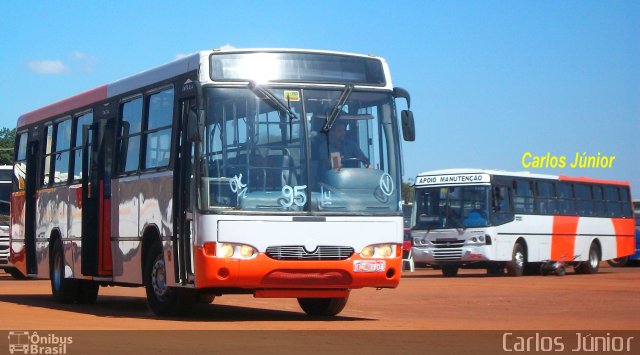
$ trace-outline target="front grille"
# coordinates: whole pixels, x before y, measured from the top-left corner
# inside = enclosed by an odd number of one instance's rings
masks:
[[[273,246],[267,248],[266,255],[273,259],[280,260],[346,260],[354,253],[354,249],[352,247],[332,246],[319,246],[314,252],[308,253],[303,246]]]
[[[441,240],[439,241],[432,241],[436,249],[433,252],[435,260],[442,261],[460,260],[462,257],[462,248],[464,244],[464,240]]]

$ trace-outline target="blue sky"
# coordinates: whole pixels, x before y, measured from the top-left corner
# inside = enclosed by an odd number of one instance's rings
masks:
[[[10,1],[0,1],[0,99],[0,127],[15,127],[18,115],[64,98],[175,59],[177,55],[227,45],[239,48],[272,47],[323,49],[380,55],[389,60],[394,84],[410,90],[417,129],[417,142],[404,143],[405,180],[414,178],[417,172],[443,168],[478,167],[631,181],[634,198],[640,198],[640,6],[639,1],[298,1],[113,1]],[[520,160],[526,151],[536,155],[554,154],[572,161],[576,152],[617,156],[611,169],[524,169]]]

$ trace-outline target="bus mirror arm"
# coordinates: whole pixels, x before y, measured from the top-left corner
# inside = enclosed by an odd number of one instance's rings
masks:
[[[397,99],[398,98],[404,98],[407,103],[407,107],[410,111],[410,96],[409,92],[405,89],[398,87],[394,87],[393,92],[393,97]]]
[[[189,141],[194,142],[200,142],[201,140],[198,115],[195,109],[191,108],[189,111],[187,119],[187,137]]]

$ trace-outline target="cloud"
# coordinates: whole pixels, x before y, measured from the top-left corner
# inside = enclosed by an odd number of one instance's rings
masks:
[[[68,67],[60,60],[32,60],[27,63],[29,70],[39,74],[58,74],[65,73],[69,71]]]

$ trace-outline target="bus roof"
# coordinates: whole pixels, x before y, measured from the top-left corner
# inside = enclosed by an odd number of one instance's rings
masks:
[[[21,115],[18,119],[17,129],[70,111],[75,110],[112,97],[183,74],[196,70],[200,71],[200,78],[204,81],[209,80],[209,66],[200,64],[207,63],[209,56],[215,53],[240,53],[263,52],[282,52],[315,53],[343,55],[378,59],[386,64],[383,58],[367,55],[339,52],[315,50],[297,49],[262,48],[253,48],[251,49],[232,49],[224,50],[218,49],[196,52],[185,56],[168,63],[84,92]]]
[[[515,177],[544,179],[576,182],[595,183],[604,184],[629,186],[628,182],[612,180],[595,179],[586,177],[573,177],[562,175],[537,174],[526,171],[518,172],[512,172],[503,170],[491,169],[459,168],[457,169],[446,169],[422,172],[416,178],[416,185],[423,185],[417,183],[419,177],[446,175],[484,174],[495,176]]]

